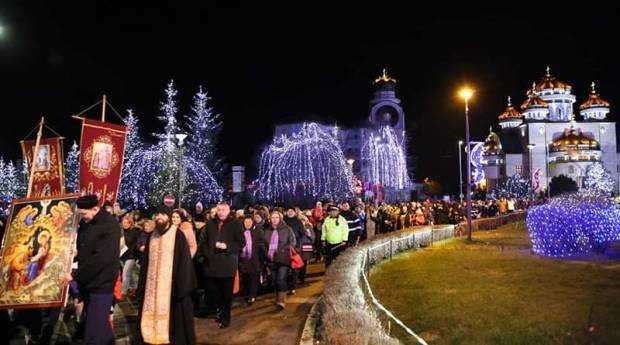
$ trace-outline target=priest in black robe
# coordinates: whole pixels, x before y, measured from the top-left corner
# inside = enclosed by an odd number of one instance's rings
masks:
[[[151,235],[145,247],[145,260],[141,269],[138,297],[140,302],[139,325],[142,338],[145,344],[161,344],[192,345],[196,343],[192,295],[196,287],[196,278],[188,244],[183,233],[170,223],[170,210],[162,207],[155,215],[156,228]]]

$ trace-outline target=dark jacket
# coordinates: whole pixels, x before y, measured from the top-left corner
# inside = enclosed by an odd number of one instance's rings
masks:
[[[121,256],[121,260],[124,261],[137,258],[137,247],[138,239],[142,230],[135,227],[128,230],[124,230],[123,233],[124,238],[127,249],[123,255]]]
[[[240,252],[245,244],[245,239],[243,233],[243,227],[240,221],[232,217],[230,217],[223,222],[220,230],[219,225],[219,220],[212,220],[207,223],[206,229],[202,233],[203,238],[199,240],[200,244],[199,250],[202,254],[204,258],[204,272],[207,277],[225,278],[226,277],[234,277],[238,267],[238,260]],[[227,248],[223,250],[216,248],[215,245],[218,241],[226,244]]]
[[[90,222],[81,221],[79,230],[80,236],[78,247],[78,267],[74,277],[80,290],[89,293],[113,293],[116,280],[119,274],[119,264],[121,228],[119,224],[115,218],[104,210],[102,208]]]
[[[246,273],[255,272],[260,272],[264,263],[266,259],[266,252],[264,238],[264,231],[256,226],[251,229],[252,247],[252,254],[250,260],[244,260],[240,255],[239,268],[240,272]]]
[[[277,228],[278,236],[279,236],[277,249],[274,255],[272,260],[267,259],[267,260],[278,264],[290,266],[291,262],[290,248],[295,247],[296,243],[296,239],[294,234],[290,227],[285,223],[281,222]],[[273,228],[270,228],[265,231],[265,252],[268,254],[271,237],[274,230]]]
[[[300,239],[302,239],[304,235],[304,228],[303,224],[299,218],[295,217],[291,217],[285,216],[284,218],[284,222],[290,227],[294,234],[296,239],[296,243],[295,247],[298,253],[301,245],[300,243]]]
[[[344,217],[347,221],[349,229],[349,231],[360,231],[361,233],[361,227],[360,218],[358,214],[351,210],[341,211],[340,215]]]

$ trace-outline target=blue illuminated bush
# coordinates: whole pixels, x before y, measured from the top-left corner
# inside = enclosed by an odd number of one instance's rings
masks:
[[[605,198],[574,195],[563,195],[552,199],[546,204],[531,207],[528,213],[526,221],[534,252],[540,255],[555,257],[561,257],[584,254],[588,254],[594,251],[602,251],[612,242],[620,239],[620,209],[610,200]]]

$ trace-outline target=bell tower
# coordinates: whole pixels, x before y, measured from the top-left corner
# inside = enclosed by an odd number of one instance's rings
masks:
[[[384,126],[389,126],[393,128],[398,137],[400,143],[404,144],[405,123],[404,118],[404,113],[401,105],[401,101],[396,97],[396,80],[388,75],[387,70],[384,68],[381,76],[377,77],[374,82],[375,88],[374,97],[370,102],[371,110],[370,108],[369,120],[370,126],[378,128]]]

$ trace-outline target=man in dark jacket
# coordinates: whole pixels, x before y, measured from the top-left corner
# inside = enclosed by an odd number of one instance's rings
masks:
[[[68,276],[68,280],[75,279],[84,300],[85,323],[84,344],[114,344],[114,335],[108,320],[108,315],[112,306],[114,288],[119,272],[120,239],[121,235],[120,225],[114,217],[100,208],[97,196],[88,194],[77,199],[77,208],[82,218],[78,232],[81,234],[77,250],[77,257],[78,267],[74,277]]]
[[[205,274],[208,280],[209,298],[215,299],[218,309],[218,320],[220,328],[227,328],[230,324],[230,312],[232,300],[234,278],[237,272],[239,255],[242,249],[245,245],[245,240],[241,223],[230,214],[230,206],[224,202],[217,205],[217,218],[209,221],[205,230],[202,234],[205,237],[200,241],[201,245],[200,250],[204,258],[204,262]]]
[[[355,212],[351,210],[348,202],[343,202],[341,205],[341,211],[340,215],[346,219],[348,226],[349,230],[348,247],[357,246],[361,235],[361,230],[360,217]]]

